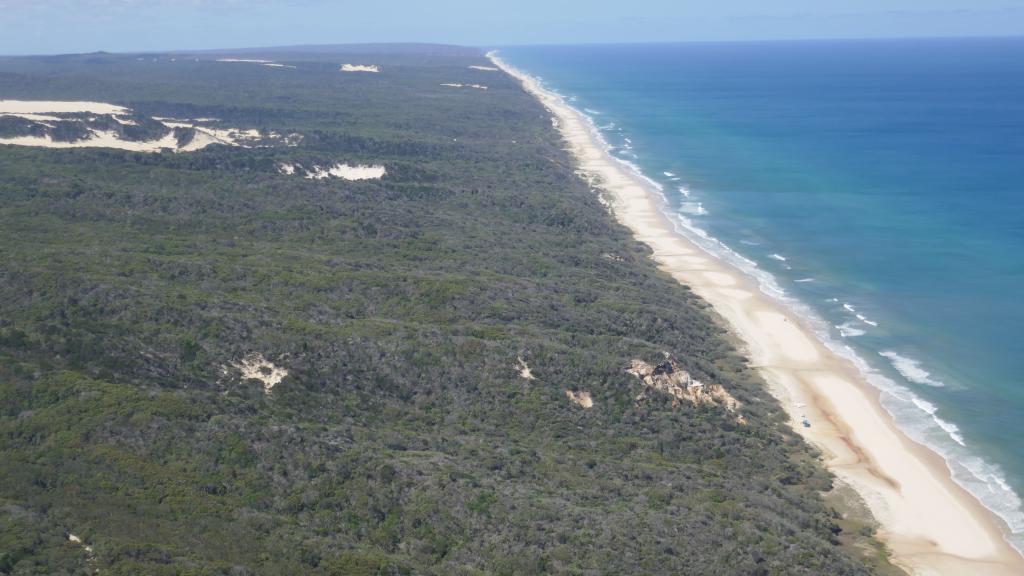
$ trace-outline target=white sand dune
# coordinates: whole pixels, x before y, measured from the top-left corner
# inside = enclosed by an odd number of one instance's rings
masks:
[[[265,394],[270,394],[273,388],[283,380],[288,374],[288,370],[277,366],[265,359],[261,353],[252,353],[232,365],[235,369],[239,370],[243,379],[254,379],[261,382],[263,386]],[[222,370],[226,374],[229,370],[225,366]]]
[[[62,118],[51,115],[44,114],[24,113],[20,113],[4,112],[0,111],[0,115],[5,116],[13,116],[45,124],[49,122],[58,122],[62,120]]]
[[[378,179],[383,177],[386,173],[385,167],[377,165],[360,165],[352,166],[345,164],[337,164],[329,168],[316,167],[304,177],[308,179],[323,179],[331,177],[340,178],[346,180],[359,180]]]
[[[256,59],[221,58],[216,60],[217,62],[234,63],[245,63],[256,64],[268,67],[277,68],[285,68],[294,69],[298,67],[291,65],[278,63],[272,60]]]
[[[754,280],[680,236],[662,212],[659,197],[648,182],[609,154],[594,125],[557,96],[544,90],[535,80],[510,67],[491,54],[491,61],[515,77],[559,119],[557,125],[579,163],[582,176],[600,187],[611,200],[614,215],[641,241],[649,245],[658,266],[706,300],[744,342],[752,364],[758,368],[774,394],[788,410],[794,429],[822,451],[826,465],[844,482],[857,490],[881,525],[878,535],[891,549],[893,561],[915,574],[998,575],[1024,574],[1024,559],[1003,539],[999,519],[953,481],[942,457],[905,437],[879,403],[879,394],[850,362],[825,347],[802,320],[762,292]],[[806,429],[799,422],[805,415],[812,426]]]
[[[351,165],[339,163],[332,166],[326,167],[315,165],[308,169],[299,164],[292,164],[284,163],[277,166],[281,174],[290,175],[301,174],[307,179],[319,180],[331,178],[338,178],[351,181],[378,179],[382,178],[387,172],[385,167],[380,165]]]
[[[92,546],[85,544],[81,538],[74,534],[68,532],[67,537],[68,541],[74,544],[81,546],[85,553],[86,557],[90,561],[94,559],[94,551]]]
[[[567,397],[572,403],[576,404],[585,409],[589,409],[593,407],[594,403],[590,392],[586,391],[581,391],[577,392],[566,389],[565,393]]]
[[[60,149],[79,148],[111,148],[139,152],[159,152],[163,150],[174,150],[178,149],[176,140],[172,132],[161,139],[146,141],[131,141],[120,139],[116,133],[93,130],[90,138],[71,142],[57,141],[53,140],[48,136],[37,137],[29,136],[6,138],[0,138],[0,144]]]
[[[111,114],[123,115],[132,112],[128,108],[107,103],[80,101],[34,101],[12,100],[0,100],[0,114],[10,114],[14,115],[25,114],[37,114],[56,113],[67,114],[78,113]]]
[[[109,148],[140,152],[160,152],[164,151],[187,152],[200,150],[212,144],[243,147],[250,147],[282,143],[288,146],[296,146],[301,138],[299,134],[281,135],[273,132],[264,136],[257,129],[217,128],[199,124],[217,121],[215,119],[203,118],[192,120],[152,117],[169,129],[181,128],[195,130],[194,138],[183,146],[179,146],[172,131],[160,138],[147,141],[134,141],[121,138],[117,133],[88,128],[89,137],[69,142],[53,140],[49,135],[39,136],[23,136],[0,138],[0,144],[61,149],[76,148]],[[0,116],[14,116],[52,127],[52,122],[81,120],[72,116],[60,117],[55,114],[76,114],[85,113],[110,116],[121,125],[138,125],[134,119],[120,117],[132,115],[132,110],[123,106],[94,102],[71,102],[0,100]]]
[[[440,83],[441,86],[457,88],[472,88],[482,90],[488,90],[488,87],[484,85],[474,84],[450,83]]]
[[[535,380],[535,376],[532,374],[532,370],[523,358],[520,355],[517,359],[517,364],[516,368],[521,378],[528,380]]]
[[[358,72],[379,73],[380,71],[379,66],[375,65],[359,65],[351,64],[345,63],[347,64],[342,64],[339,70],[343,72]]]

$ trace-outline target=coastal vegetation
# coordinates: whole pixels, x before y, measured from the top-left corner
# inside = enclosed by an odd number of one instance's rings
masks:
[[[301,135],[295,146],[210,146],[191,153],[146,153],[100,148],[56,149],[0,145],[0,573],[7,574],[735,574],[867,574],[892,572],[868,522],[839,512],[824,500],[833,483],[811,449],[787,426],[780,408],[704,303],[653,265],[648,250],[615,221],[574,168],[544,108],[475,51],[441,46],[227,55],[94,55],[0,59],[0,99],[96,101],[129,107],[140,118],[195,118],[272,133]],[[653,373],[668,357],[671,368],[715,391],[713,400],[685,401],[629,372],[640,362]],[[379,179],[302,178],[282,173],[281,165],[332,166],[383,166]],[[0,117],[4,135],[39,130],[19,120]],[[346,61],[379,68],[375,74],[339,73]],[[216,61],[229,57],[282,63],[277,67]],[[482,84],[488,90],[454,90],[444,84]]]

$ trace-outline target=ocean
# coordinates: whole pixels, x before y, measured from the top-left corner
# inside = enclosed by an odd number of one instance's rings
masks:
[[[506,47],[497,52],[506,62],[536,77],[593,120],[613,152],[659,185],[680,232],[758,278],[763,289],[806,317],[829,347],[852,359],[882,393],[882,403],[906,434],[942,454],[958,482],[1007,522],[1011,544],[1024,551],[1024,420],[1024,199],[1024,39],[939,39]]]

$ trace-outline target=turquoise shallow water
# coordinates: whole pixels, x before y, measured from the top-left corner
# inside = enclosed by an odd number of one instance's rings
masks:
[[[503,48],[498,53],[511,64],[539,78],[592,118],[615,153],[661,185],[670,211],[684,232],[759,277],[764,288],[811,318],[828,344],[857,361],[882,392],[883,403],[909,435],[945,455],[955,478],[1007,521],[1014,545],[1024,549],[1024,511],[1017,494],[1024,493],[1024,295],[1024,39],[927,40],[577,46]]]

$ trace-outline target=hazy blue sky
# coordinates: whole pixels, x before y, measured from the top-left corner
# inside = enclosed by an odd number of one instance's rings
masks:
[[[418,41],[481,45],[513,44],[902,36],[1024,35],[1024,0],[618,0],[611,2],[600,0],[403,0],[0,0],[0,54],[187,49],[323,43]]]

